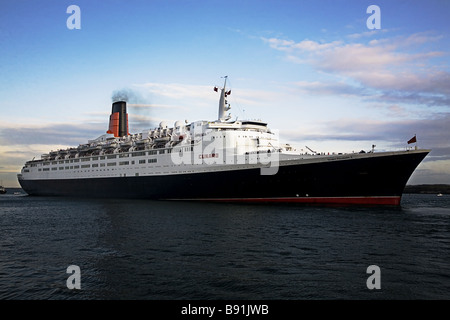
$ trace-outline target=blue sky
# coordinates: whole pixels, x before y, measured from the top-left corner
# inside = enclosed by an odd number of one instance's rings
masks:
[[[325,152],[349,152],[370,149],[373,143],[378,151],[406,149],[406,140],[417,134],[418,146],[433,150],[413,176],[409,183],[450,183],[450,65],[450,42],[449,1],[367,1],[361,0],[323,1],[200,1],[112,1],[19,1],[0,2],[0,115],[0,178],[6,186],[17,186],[16,176],[24,162],[51,150],[79,145],[106,132],[113,93],[125,89],[130,96],[129,107],[130,131],[135,132],[154,127],[161,121],[194,120],[216,120],[219,97],[211,88],[222,85],[222,76],[228,75],[232,94],[229,100],[233,117],[266,120],[272,129],[279,129],[281,140]],[[68,30],[66,22],[71,15],[65,12],[70,5],[77,5],[81,11],[81,29]],[[381,29],[368,29],[366,22],[370,16],[365,9],[374,4],[381,9]]]

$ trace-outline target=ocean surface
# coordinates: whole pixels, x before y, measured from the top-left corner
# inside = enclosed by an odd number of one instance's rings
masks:
[[[96,200],[30,196],[9,193],[0,196],[0,300],[140,299],[151,300],[229,300],[390,299],[450,299],[450,196],[405,194],[400,208],[321,207],[266,205],[249,205],[131,200]],[[79,266],[79,273],[67,272],[68,266]],[[71,284],[80,283],[80,289],[70,289],[68,285],[69,276]],[[368,282],[377,283],[381,288],[368,289]],[[378,266],[379,272],[368,272],[368,266]]]

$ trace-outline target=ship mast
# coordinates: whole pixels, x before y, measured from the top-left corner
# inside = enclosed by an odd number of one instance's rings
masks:
[[[223,122],[224,122],[230,119],[231,117],[230,115],[226,116],[226,111],[230,110],[231,107],[229,105],[226,100],[227,96],[231,94],[231,90],[230,89],[227,93],[226,89],[226,85],[227,77],[229,76],[225,76],[224,85],[222,89],[221,90],[221,94],[219,102],[218,121]],[[215,87],[214,90],[217,91],[217,87]]]

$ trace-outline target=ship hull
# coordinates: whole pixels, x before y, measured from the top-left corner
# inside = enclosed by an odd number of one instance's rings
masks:
[[[257,168],[152,176],[62,179],[30,180],[18,179],[22,187],[29,195],[111,198],[137,198],[167,200],[184,200],[234,202],[302,203],[315,204],[399,205],[404,187],[417,166],[430,150],[411,151],[395,152],[378,155],[372,154],[350,157],[326,157],[320,160],[305,163],[297,161],[281,161],[277,173],[273,175],[261,175],[261,170]]]

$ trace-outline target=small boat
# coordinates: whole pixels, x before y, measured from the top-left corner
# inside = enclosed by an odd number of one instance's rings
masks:
[[[444,196],[441,194],[443,193],[440,193],[436,195],[439,197]]]
[[[6,194],[7,192],[7,191],[4,187],[0,185],[0,194]]]

